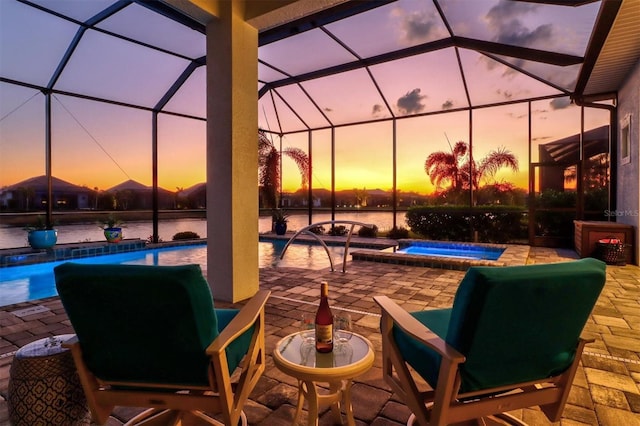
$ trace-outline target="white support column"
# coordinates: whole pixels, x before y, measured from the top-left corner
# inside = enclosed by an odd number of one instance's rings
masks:
[[[236,302],[252,296],[259,288],[258,251],[258,180],[257,175],[258,157],[257,148],[258,112],[257,83],[258,31],[244,21],[244,2],[240,0],[218,1],[218,18],[214,18],[207,26],[207,235],[208,239],[207,270],[208,281],[215,299]]]

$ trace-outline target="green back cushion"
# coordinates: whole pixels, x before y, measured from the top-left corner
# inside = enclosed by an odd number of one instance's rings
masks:
[[[461,367],[461,392],[479,390],[557,375],[569,367],[574,357],[579,336],[605,283],[605,263],[589,258],[576,261],[548,264],[496,268],[492,267],[473,267],[468,270],[457,291],[446,331],[442,327],[442,320],[431,314],[413,313],[425,325],[438,327],[436,334],[443,335],[448,343],[466,356],[466,361]],[[410,363],[432,386],[437,382],[438,356],[424,347],[420,349],[422,357],[410,356],[427,361]],[[402,342],[401,351],[414,350]]]
[[[100,379],[118,381],[135,381],[152,383],[207,384],[208,358],[204,351],[219,333],[218,322],[209,287],[198,265],[165,266],[113,265],[86,265],[66,263],[55,268],[56,286],[63,304],[80,342],[85,360],[90,370]],[[236,313],[229,312],[224,315],[230,319]]]
[[[239,364],[242,359],[248,351],[253,335],[254,328],[250,328],[230,343],[225,352],[227,357],[227,361],[230,374]],[[216,314],[218,321],[219,330],[223,330],[236,315],[240,311],[236,309],[216,309]]]

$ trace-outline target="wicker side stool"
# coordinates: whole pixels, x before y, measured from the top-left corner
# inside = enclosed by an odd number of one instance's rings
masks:
[[[75,367],[71,354],[68,349],[62,348],[61,344],[74,335],[61,335],[35,341],[24,346],[17,351],[11,364],[8,388],[8,411],[11,424],[15,426],[52,425],[88,425],[92,422],[86,401]]]
[[[610,265],[626,266],[626,249],[627,245],[624,244],[622,240],[614,237],[607,237],[607,238],[598,240],[596,244],[597,249],[596,252],[596,257]]]

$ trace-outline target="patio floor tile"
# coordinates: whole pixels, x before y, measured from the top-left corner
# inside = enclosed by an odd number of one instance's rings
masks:
[[[300,328],[300,314],[305,311],[314,312],[319,298],[319,283],[329,281],[332,310],[350,312],[355,331],[369,338],[376,352],[374,367],[353,382],[353,402],[357,425],[394,426],[405,424],[410,412],[383,381],[381,371],[381,344],[379,330],[379,309],[371,296],[385,293],[409,310],[451,306],[455,292],[464,272],[371,262],[349,261],[346,273],[332,272],[328,268],[314,271],[292,268],[270,268],[260,270],[260,286],[273,292],[266,306],[266,343],[267,351],[266,370],[245,409],[250,425],[261,426],[291,425],[297,398],[297,381],[276,369],[270,356],[277,341]],[[560,425],[640,426],[640,268],[632,265],[607,267],[607,283],[583,334],[596,340],[587,345]],[[16,350],[29,342],[53,335],[71,333],[71,328],[58,297],[0,308],[0,425],[8,424],[7,394],[10,365]],[[576,259],[576,254],[571,250],[531,247],[528,251],[527,263],[545,263]],[[511,413],[533,426],[551,424],[537,407]],[[117,408],[109,426],[119,425],[140,410]],[[46,307],[45,311],[19,317],[13,312],[39,307]],[[324,409],[320,419],[320,425],[333,424],[331,413]],[[306,421],[306,407],[301,420]],[[216,302],[219,307],[231,306]],[[336,270],[341,272],[341,265],[336,265]]]

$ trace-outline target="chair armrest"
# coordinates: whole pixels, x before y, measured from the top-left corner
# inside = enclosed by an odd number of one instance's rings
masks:
[[[435,351],[443,357],[448,359],[456,363],[463,363],[465,360],[465,356],[449,345],[440,337],[398,305],[387,296],[375,296],[374,300],[381,308],[383,312],[383,316],[388,315],[392,320],[394,324],[406,333],[426,346]]]
[[[261,315],[264,315],[264,307],[270,295],[270,291],[266,290],[259,290],[241,309],[238,313],[224,329],[220,333],[216,339],[207,347],[206,352],[209,356],[223,352],[228,345],[254,325]]]
[[[74,334],[73,336],[63,342],[61,345],[64,348],[71,348],[74,344],[78,344],[79,342],[77,335]]]

